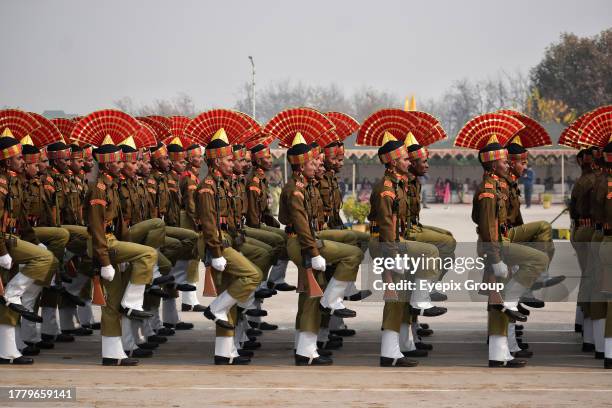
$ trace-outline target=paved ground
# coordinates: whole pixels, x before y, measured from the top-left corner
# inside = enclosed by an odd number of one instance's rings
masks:
[[[211,323],[198,313],[184,314],[184,320],[195,322],[196,330],[180,332],[158,350],[155,358],[144,360],[138,368],[112,368],[99,366],[100,339],[98,335],[80,339],[72,345],[60,345],[36,358],[35,366],[15,368],[0,367],[0,384],[4,386],[69,386],[77,388],[77,406],[153,406],[157,407],[226,406],[353,406],[381,407],[386,406],[452,407],[461,406],[514,407],[561,406],[610,406],[612,402],[612,371],[602,370],[602,361],[580,352],[579,337],[573,331],[574,303],[549,303],[544,310],[534,312],[526,326],[525,339],[536,354],[526,369],[487,369],[484,306],[478,303],[449,303],[449,314],[429,321],[435,331],[434,335],[426,340],[434,345],[434,351],[414,369],[385,369],[378,367],[381,305],[372,303],[354,305],[359,317],[348,323],[359,332],[354,338],[347,339],[343,349],[335,353],[335,366],[318,368],[292,366],[293,333],[292,328],[296,305],[295,294],[284,293],[271,299],[265,306],[271,313],[268,320],[280,325],[279,331],[266,333],[261,339],[263,346],[257,353],[253,365],[244,367],[217,367],[211,364],[214,336]],[[473,239],[474,225],[465,221],[470,207],[456,206],[446,210],[440,207],[425,211],[423,221],[449,228],[462,240]],[[524,212],[527,219],[552,219],[560,209],[542,210],[535,207]],[[295,270],[291,269],[289,280],[295,280]],[[570,262],[573,254],[559,254],[560,259],[565,255]],[[565,217],[559,226],[566,226],[570,223]],[[8,406],[7,401],[0,401],[0,406]]]

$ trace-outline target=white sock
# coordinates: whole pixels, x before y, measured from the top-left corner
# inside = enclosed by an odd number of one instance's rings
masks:
[[[127,309],[130,309],[142,311],[143,309],[144,294],[146,285],[142,284],[134,284],[130,282],[125,289],[121,303],[121,306]]]
[[[342,302],[344,297],[345,292],[350,283],[351,282],[345,281],[340,281],[332,277],[327,286],[321,299],[320,303],[325,307],[329,308],[333,310],[344,309],[345,307]]]
[[[400,351],[412,351],[417,349],[412,338],[411,333],[411,325],[407,323],[402,323],[400,327],[399,337]]]
[[[177,309],[176,304],[176,298],[170,298],[168,299],[162,299],[162,317],[163,323],[173,324],[174,325],[179,322],[179,318]]]
[[[57,307],[41,307],[41,316],[43,319],[41,326],[41,333],[54,336],[60,333],[60,331],[57,320]]]
[[[317,334],[315,333],[304,331],[300,331],[298,344],[296,352],[299,355],[304,357],[313,358],[319,357],[317,350]]]
[[[583,343],[587,343],[594,344],[593,327],[592,319],[590,318],[584,318],[583,323]]]
[[[510,361],[512,358],[509,351],[508,346],[508,340],[507,336],[494,335],[490,335],[488,348],[489,360],[498,361]],[[507,357],[510,356],[510,358]]]
[[[16,343],[16,332],[14,326],[4,324],[0,324],[0,358],[9,359],[13,359],[17,358],[21,356],[21,354],[17,348]]]
[[[605,330],[606,318],[600,319],[592,320],[593,334],[595,349],[596,352],[604,352],[605,347],[604,342]]]
[[[105,358],[119,359],[123,359],[127,358],[122,345],[121,336],[115,336],[111,337],[107,336],[101,336],[102,340],[102,357]]]
[[[404,357],[400,350],[399,339],[399,333],[395,331],[386,329],[382,331],[381,346],[381,356],[384,357],[396,359]]]

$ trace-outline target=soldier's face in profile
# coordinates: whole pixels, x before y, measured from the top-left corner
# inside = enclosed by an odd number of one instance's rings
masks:
[[[184,172],[186,168],[186,161],[184,160],[178,160],[173,162],[172,163],[173,168],[176,172],[180,173]]]
[[[259,166],[265,170],[270,170],[272,166],[272,159],[270,155],[263,157],[257,159],[258,161]]]
[[[426,159],[418,159],[414,161],[413,161],[411,165],[415,175],[418,176],[424,176],[428,171],[429,166],[428,161],[428,159],[424,158]]]
[[[196,168],[200,168],[202,164],[203,160],[202,156],[201,154],[197,154],[195,155],[190,157],[189,162],[192,167]]]
[[[8,159],[8,169],[17,173],[23,173],[24,169],[24,164],[23,155],[19,154]]]
[[[157,158],[155,163],[156,165],[161,171],[166,172],[170,169],[170,163],[169,158],[166,154],[166,156],[162,156]]]
[[[87,157],[89,158],[84,159],[83,162],[83,170],[86,172],[90,172],[93,168],[93,158]]]
[[[126,177],[133,178],[136,176],[138,165],[137,161],[125,161],[123,167],[122,172]]]
[[[315,177],[316,173],[318,167],[317,160],[310,160],[303,164],[303,172],[304,176],[308,179],[312,179]]]
[[[336,170],[338,165],[337,162],[337,157],[334,155],[327,155],[326,154],[324,163],[326,169],[335,170]]]
[[[123,162],[121,161],[113,161],[111,162],[107,162],[105,166],[106,169],[109,174],[114,177],[119,177],[120,174],[123,167]]]
[[[74,173],[78,173],[83,168],[84,160],[82,159],[71,159],[70,162],[70,168]]]
[[[150,162],[148,160],[144,160],[144,159],[140,161],[139,170],[139,174],[146,177],[147,176],[150,174],[151,166]]]
[[[510,169],[514,175],[518,177],[522,176],[522,175],[526,169],[528,164],[527,160],[521,160],[519,161],[514,161],[510,162]]]
[[[243,174],[245,174],[249,173],[252,168],[252,159],[251,154],[248,150],[245,157],[245,165],[243,170]]]
[[[244,158],[239,158],[235,157],[234,159],[233,166],[233,173],[237,175],[239,175],[243,174],[245,162],[244,164]]]
[[[495,161],[494,166],[494,171],[496,175],[503,177],[507,175],[508,173],[509,165],[507,160],[505,159],[501,159],[503,160],[499,160]]]
[[[38,168],[39,174],[43,175],[47,173],[47,170],[49,166],[49,162],[48,159],[42,159],[38,164]]]
[[[344,161],[344,149],[342,148],[338,154],[337,152],[336,159],[336,170],[338,171],[343,167]]]
[[[61,172],[62,172],[68,169],[68,159],[63,158],[59,158],[54,160],[54,166]]]
[[[28,163],[26,164],[25,165],[25,173],[28,178],[33,178],[37,176],[38,174],[38,164],[36,163]]]
[[[402,150],[401,155],[398,159],[394,160],[395,164],[395,170],[399,173],[403,175],[409,174],[408,173],[408,171],[411,163],[408,155],[407,152],[403,151]]]
[[[216,159],[219,170],[224,177],[229,177],[232,175],[233,171],[234,162],[233,155],[229,155],[218,159]]]

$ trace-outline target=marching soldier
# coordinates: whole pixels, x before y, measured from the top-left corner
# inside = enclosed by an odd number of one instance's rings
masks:
[[[252,159],[252,174],[247,180],[248,209],[246,217],[246,235],[267,244],[279,251],[275,254],[274,265],[268,276],[268,288],[280,291],[294,291],[296,287],[285,282],[285,277],[288,260],[286,249],[287,245],[287,237],[284,231],[279,228],[280,224],[272,215],[268,206],[269,190],[266,173],[272,167],[272,158],[269,147],[265,144],[259,143],[250,148]],[[264,288],[260,288],[261,297],[269,296]]]
[[[167,221],[166,216],[174,206],[171,202],[171,188],[178,191],[178,181],[170,178],[169,174],[171,167],[167,147],[161,142],[151,149],[151,162],[152,166],[151,177],[155,180],[157,193],[156,198],[156,207],[157,216],[166,222],[166,235],[165,244],[161,251],[174,265],[171,273],[175,278],[174,288],[179,291],[195,291],[197,287],[184,282],[189,261],[193,259],[197,237],[196,233],[187,229],[178,227],[180,220],[180,207],[174,212],[177,216],[171,216]],[[179,321],[175,297],[162,300],[162,317],[164,326],[176,330],[188,330],[193,328],[193,324]]]
[[[355,279],[364,253],[357,247],[320,239],[316,232],[317,215],[313,209],[312,194],[309,188],[309,182],[315,177],[318,164],[317,152],[304,139],[303,134],[310,139],[311,143],[332,130],[334,125],[322,114],[314,110],[303,108],[297,108],[284,111],[275,116],[266,126],[263,132],[279,139],[282,145],[291,145],[286,154],[292,169],[292,178],[284,187],[280,198],[279,219],[286,226],[285,230],[289,237],[287,244],[287,251],[291,260],[298,266],[299,281],[303,282],[304,288],[298,288],[300,292],[296,322],[296,345],[295,364],[300,366],[305,365],[332,365],[332,359],[317,352],[317,339],[320,327],[321,312],[340,317],[356,317],[356,312],[345,307],[343,303],[345,290]],[[320,298],[315,296],[318,285],[314,277],[315,272],[320,283],[326,283],[325,291]],[[328,263],[336,268],[327,283],[324,275]],[[302,117],[309,117],[316,124],[312,127],[305,126]]]
[[[181,174],[180,183],[180,190],[183,201],[183,209],[181,212],[181,227],[195,231],[195,221],[196,217],[195,208],[195,195],[197,187],[200,181],[199,177],[201,166],[203,161],[202,152],[202,148],[196,144],[190,144],[185,151],[185,155],[187,164],[185,171]],[[203,312],[204,306],[200,305],[196,292],[184,291],[182,294],[182,300],[181,311]],[[199,268],[200,262],[193,263],[187,272],[187,282],[196,285],[199,277]]]
[[[247,309],[252,303],[255,289],[261,280],[262,274],[257,267],[233,247],[235,237],[230,229],[232,220],[231,206],[232,202],[232,192],[229,184],[233,171],[233,152],[224,129],[218,129],[212,136],[215,126],[202,117],[202,121],[208,126],[195,138],[204,145],[208,168],[208,174],[198,186],[196,199],[197,225],[201,235],[198,245],[200,256],[214,272],[219,294],[204,312],[204,316],[216,323],[215,353],[214,362],[218,365],[238,365],[250,363],[250,358],[239,354],[233,338],[236,321],[235,306],[239,304]],[[240,135],[233,135],[232,139]]]
[[[16,132],[30,132],[39,126],[38,122],[27,113],[15,110],[0,111],[0,126],[3,135],[0,139],[0,190],[2,229],[0,236],[0,267],[4,270],[1,277],[4,283],[4,293],[0,300],[0,364],[33,364],[33,359],[22,356],[17,347],[15,329],[20,317],[36,322],[43,321],[36,313],[22,305],[22,296],[34,285],[43,285],[51,279],[49,275],[57,268],[52,253],[43,248],[28,221],[25,207],[25,192],[18,176],[24,169],[21,143],[13,136],[12,129]],[[27,134],[17,134],[22,139]],[[23,264],[22,268],[16,267]]]
[[[121,148],[115,144],[114,138],[118,142],[136,134],[141,126],[137,120],[121,112],[110,110],[105,110],[92,113],[80,120],[75,127],[73,136],[76,141],[101,146],[93,152],[99,167],[99,173],[97,179],[89,185],[88,193],[85,204],[85,213],[89,232],[91,236],[88,245],[94,263],[98,265],[106,294],[106,305],[102,307],[101,333],[102,337],[102,365],[132,366],[138,364],[138,360],[127,357],[121,341],[122,331],[129,329],[122,326],[121,316],[141,320],[152,316],[143,310],[143,300],[146,285],[151,283],[153,268],[157,261],[157,253],[153,248],[121,240],[130,238],[121,212],[118,182],[123,164]],[[112,123],[120,125],[105,127]]]
[[[524,124],[517,119],[498,113],[479,115],[470,121],[460,130],[454,145],[480,150],[478,156],[484,170],[483,181],[475,195],[472,212],[472,220],[476,223],[479,237],[479,252],[485,257],[486,273],[490,270],[497,280],[506,280],[501,301],[489,304],[489,367],[509,367],[518,368],[526,365],[526,361],[517,359],[511,355],[508,345],[508,328],[509,318],[513,320],[527,320],[518,311],[518,302],[548,266],[548,257],[542,252],[526,246],[511,243],[508,237],[507,212],[507,191],[500,182],[508,173],[507,151],[499,141],[498,136],[507,142],[520,130],[524,128]],[[512,266],[512,274],[510,274],[508,265]]]

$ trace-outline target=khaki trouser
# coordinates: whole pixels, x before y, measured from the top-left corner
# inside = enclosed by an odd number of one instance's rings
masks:
[[[596,231],[592,235],[591,243],[588,246],[589,254],[587,260],[586,280],[584,290],[587,297],[585,300],[589,302],[588,311],[590,319],[596,320],[606,318],[607,306],[606,300],[601,293],[603,273],[600,257],[600,248],[604,238],[603,231]]]
[[[262,273],[259,268],[242,254],[230,246],[223,249],[222,256],[226,259],[227,263],[224,271],[221,272],[223,283],[227,282],[227,290],[229,294],[240,302],[245,302],[255,290],[261,281],[262,277]],[[200,235],[198,242],[198,249],[201,259],[205,259],[205,244],[203,239]],[[224,241],[232,242],[228,235],[224,234]],[[229,278],[229,282],[224,280]],[[220,282],[217,281],[217,287]]]
[[[336,280],[343,281],[355,281],[363,255],[360,249],[354,246],[348,245],[342,243],[324,240],[322,248],[319,248],[320,255],[324,257],[327,265],[334,265],[336,268],[333,276]],[[318,333],[320,327],[321,317],[319,306],[320,298],[312,298],[308,297],[307,293],[300,293],[298,301],[298,312],[296,318],[296,323],[298,330]],[[287,251],[290,260],[298,266],[298,273],[302,275],[307,290],[308,290],[300,244],[297,236],[293,236],[288,239],[287,246]],[[325,276],[324,272],[314,271],[315,275],[321,286],[325,285]]]
[[[287,251],[286,253],[287,239],[286,234],[281,229],[273,229],[276,231],[271,231],[261,228],[255,228],[244,226],[246,237],[255,239],[268,245],[273,248],[273,252],[272,265],[276,264],[279,259],[287,259]],[[278,233],[279,230],[283,233]]]
[[[54,263],[55,267],[52,271],[52,273],[48,275],[48,281],[44,282],[44,286],[49,286],[51,282],[53,275],[57,273],[60,263],[63,259],[65,249],[70,237],[69,231],[63,228],[51,227],[34,227],[35,234],[39,241],[45,245],[48,250],[52,252],[55,258],[55,262]]]
[[[112,263],[115,269],[115,276],[113,280],[109,282],[104,279],[100,279],[105,289],[106,301],[106,306],[102,306],[101,335],[113,337],[121,336],[121,320],[120,305],[125,287],[129,283],[140,285],[150,284],[152,279],[152,271],[154,266],[157,261],[157,251],[150,247],[130,242],[120,241],[116,239],[113,235],[107,234],[107,243]],[[124,272],[121,272],[119,265],[123,263],[130,263]],[[88,245],[91,249],[91,240]]]
[[[239,249],[242,254],[260,269],[262,273],[262,280],[267,280],[268,274],[272,265],[275,250],[269,245],[256,239],[250,237],[246,237],[245,242]]]
[[[508,232],[508,236],[511,242],[520,243],[528,243],[526,242],[538,243],[536,248],[546,253],[551,261],[554,255],[555,250],[553,241],[552,240],[552,228],[551,224],[545,221],[537,221],[524,224],[523,225],[511,228]]]
[[[161,248],[163,246],[166,234],[165,224],[163,220],[159,218],[154,218],[140,222],[130,227],[129,232],[129,238],[130,242],[138,243],[144,245],[157,249]]]
[[[401,324],[410,320],[408,313],[408,294],[400,295],[400,300],[396,301],[386,301],[383,310],[382,329],[387,330],[391,330],[399,332]],[[398,244],[397,253],[401,255],[407,254],[410,257],[437,258],[440,256],[437,247],[431,244],[422,242],[406,240],[402,238]],[[392,273],[393,281],[398,282],[403,279],[407,279],[412,280],[417,278],[430,281],[434,281],[439,278],[440,271],[430,262],[429,268],[421,268],[413,274],[404,274]],[[370,241],[369,248],[371,256],[375,258],[384,256],[383,245],[393,245],[393,243],[380,243],[378,236],[373,236]]]
[[[589,244],[595,231],[593,227],[589,226],[580,226],[574,230],[571,241],[576,251],[579,265],[581,272],[581,279],[578,294],[578,304],[582,309],[584,317],[590,318],[589,303],[583,300],[587,298],[587,287],[590,283],[587,266],[589,254],[588,247],[588,242]]]
[[[57,267],[57,261],[51,252],[29,242],[24,241],[12,235],[7,235],[7,241],[15,239],[14,245],[7,245],[7,249],[12,259],[15,266],[10,274],[7,270],[2,274],[5,287],[11,277],[15,275],[19,270],[15,265],[25,265],[19,272],[39,283],[50,281],[50,276]],[[4,324],[16,326],[19,320],[20,316],[4,305],[0,305],[0,324]]]
[[[453,236],[452,233],[444,229],[431,226],[421,225],[413,225],[409,233],[409,239],[424,243],[432,244],[438,249],[439,255],[443,260],[450,258],[451,259],[455,258],[456,241]],[[441,280],[447,271],[445,269],[440,272],[440,278]]]
[[[162,248],[162,252],[174,265],[177,260],[190,260],[196,258],[196,245],[198,238],[198,234],[194,231],[183,228],[165,226],[166,237]]]
[[[599,255],[602,271],[601,287],[603,292],[609,297],[612,292],[612,235],[603,236],[602,242],[599,248]],[[612,338],[612,301],[608,299],[607,305],[606,315],[605,338]]]
[[[526,288],[530,288],[542,273],[547,269],[549,261],[548,254],[523,244],[512,243],[508,239],[504,239],[501,246],[503,263],[504,262],[509,266],[519,265],[519,269],[511,278]],[[489,312],[488,321],[489,335],[507,335],[508,318],[501,312],[497,310],[493,310]]]

